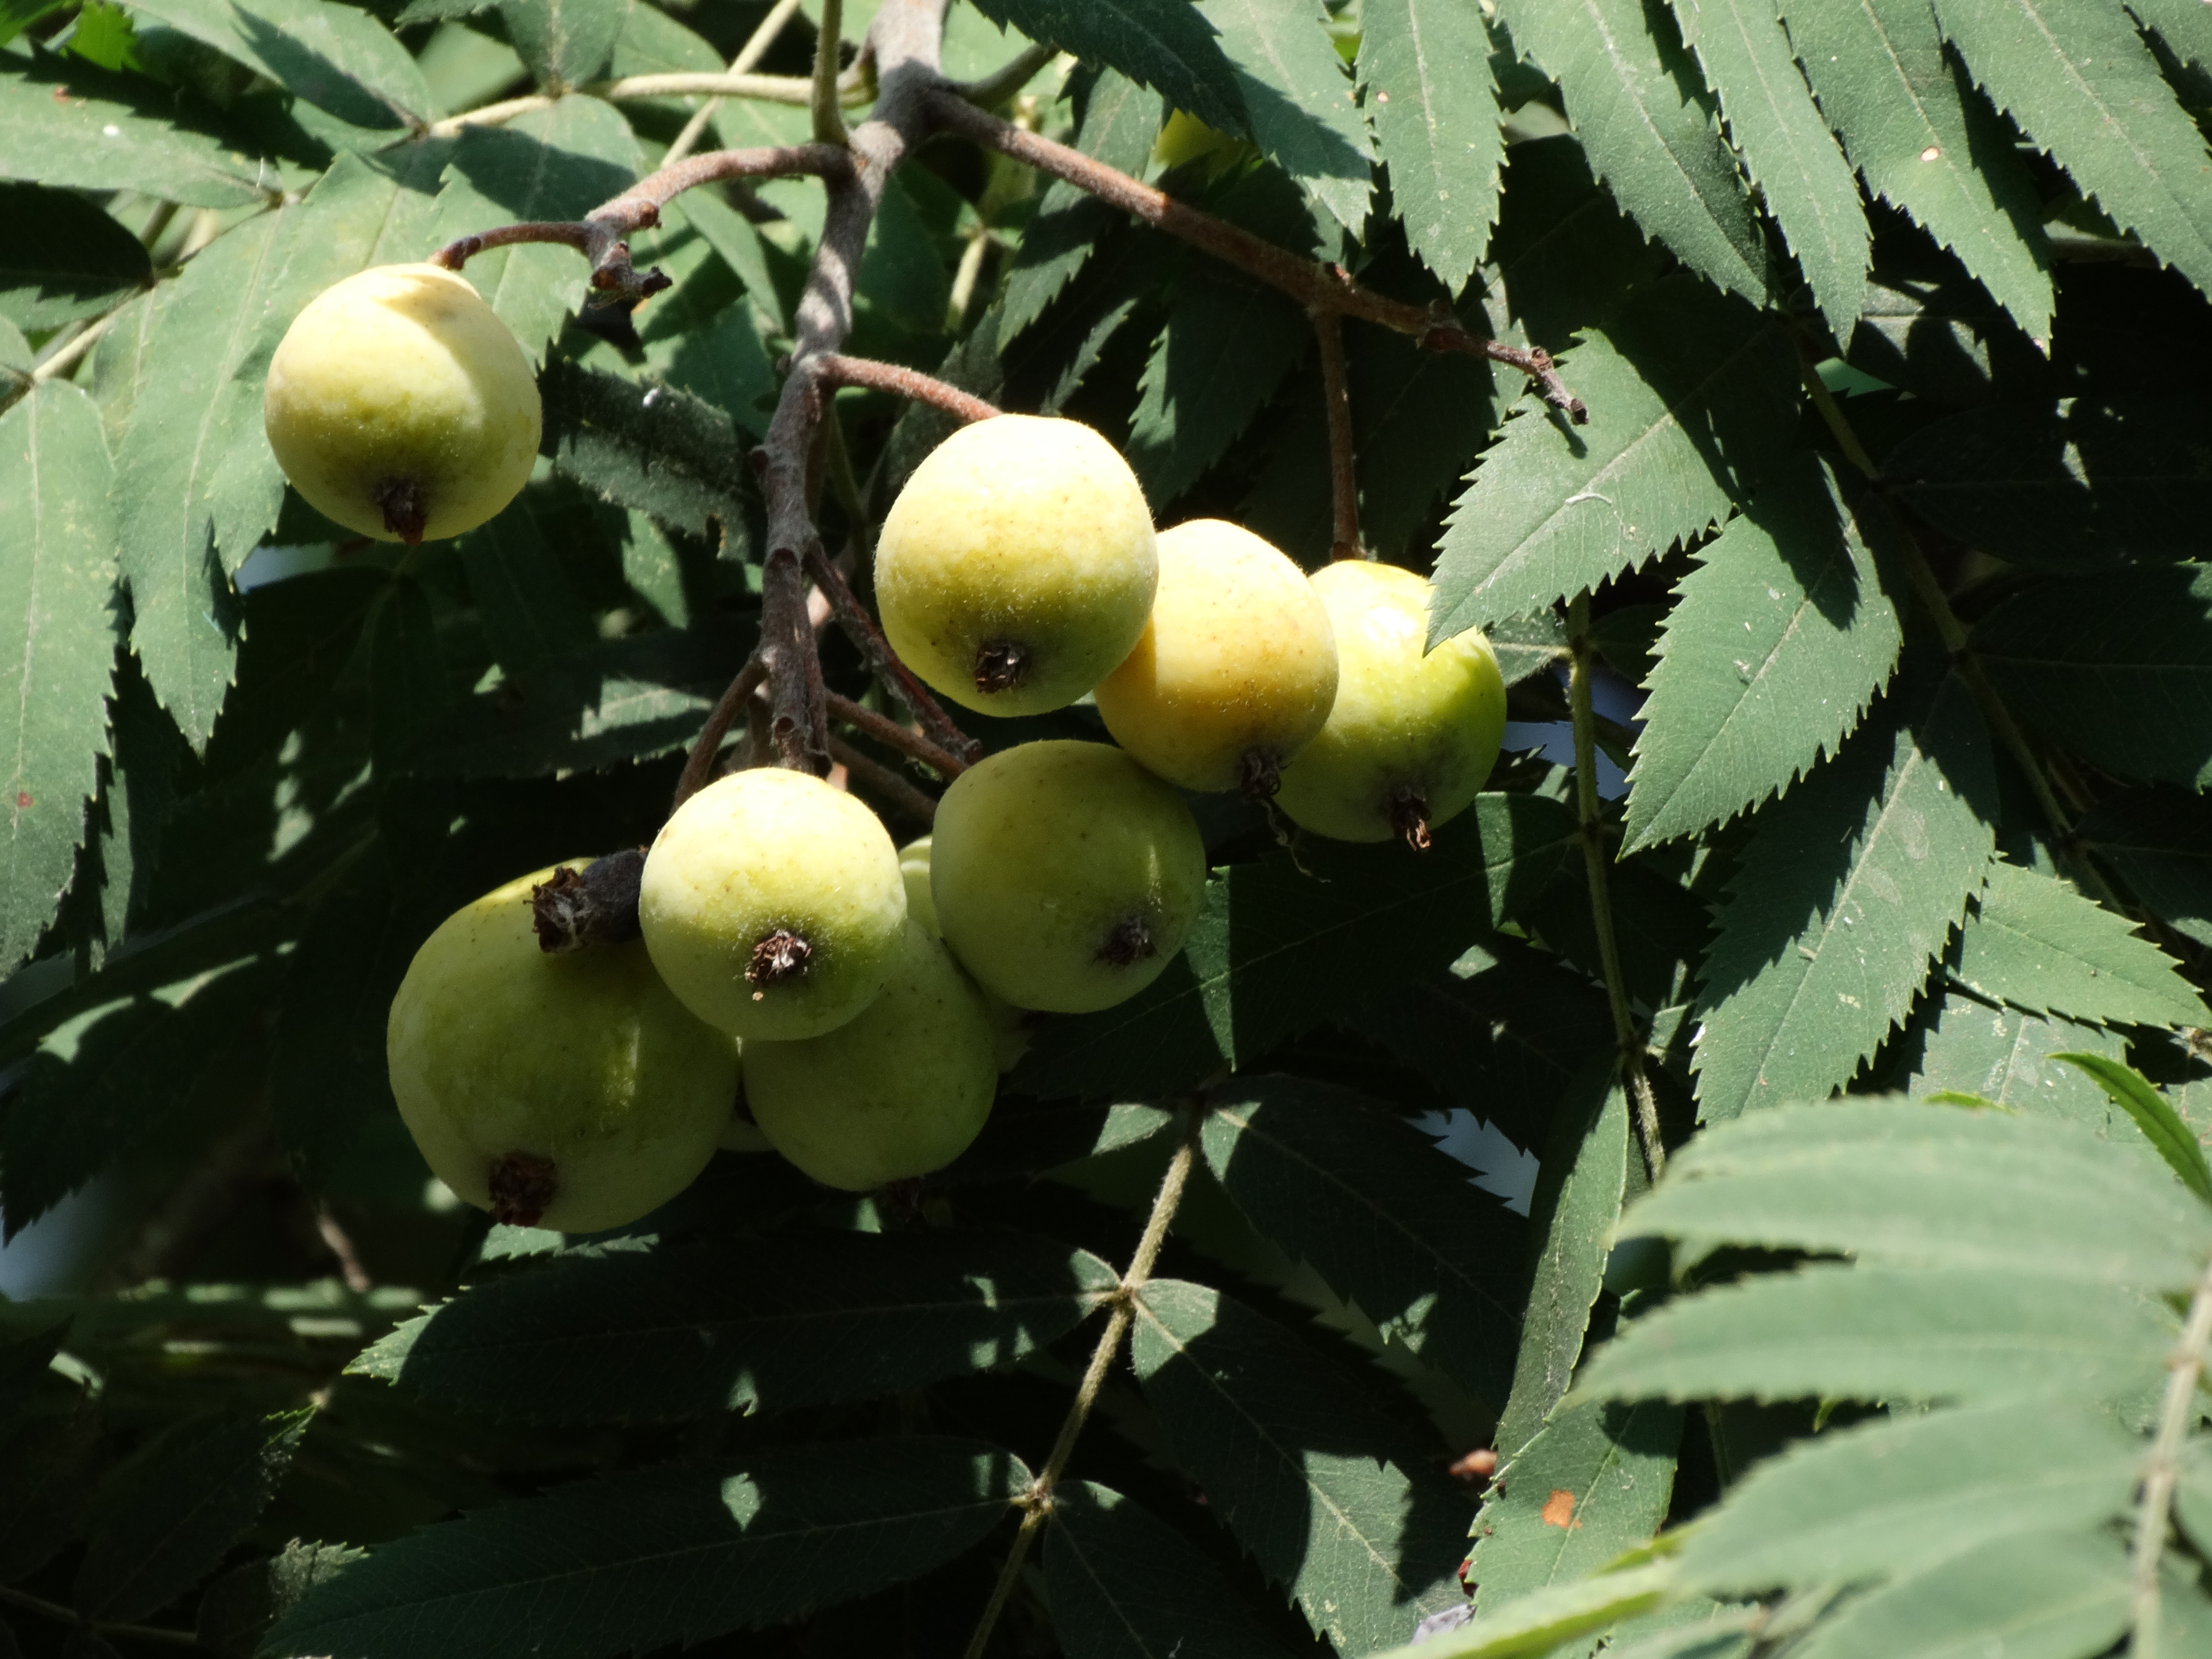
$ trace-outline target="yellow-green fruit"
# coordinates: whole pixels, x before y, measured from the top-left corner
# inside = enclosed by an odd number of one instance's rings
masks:
[[[1417,848],[1427,847],[1430,831],[1465,809],[1486,781],[1500,749],[1505,714],[1505,690],[1490,644],[1481,631],[1470,629],[1425,653],[1429,585],[1413,572],[1385,564],[1344,560],[1316,574],[1310,583],[1328,609],[1334,630],[1340,670],[1337,698],[1323,730],[1285,771],[1276,803],[1303,828],[1339,840],[1374,842],[1396,836]]]
[[[1322,729],[1336,696],[1339,667],[1329,616],[1302,569],[1262,538],[1223,520],[1199,519],[1159,533],[1160,580],[1150,621],[1132,653],[1095,690],[1097,707],[1115,741],[1151,769],[1182,787],[1206,792],[1239,788],[1258,799],[1273,793],[1282,765]]]
[[[684,1006],[713,1024],[750,1045],[757,1039],[788,1041],[816,1036],[851,1020],[881,991],[894,969],[908,907],[896,850],[878,819],[860,801],[808,775],[780,769],[755,769],[722,778],[692,796],[667,820],[648,852],[640,888],[640,921],[653,965]]]
[[[747,1049],[747,1097],[756,1121],[775,1149],[816,1181],[845,1190],[865,1190],[940,1169],[963,1151],[980,1131],[991,1109],[999,1074],[993,1030],[980,994],[940,941],[911,917],[902,931],[897,964],[883,993],[851,1022],[830,1034],[803,1041],[755,1043]]]
[[[884,631],[900,658],[932,687],[966,708],[999,715],[1034,714],[1064,707],[1086,694],[1127,655],[1144,629],[1153,600],[1158,570],[1153,525],[1141,489],[1124,459],[1092,429],[1072,420],[1006,415],[960,429],[925,459],[902,490],[882,526],[874,572]]]
[[[922,836],[898,849],[901,872],[907,895],[909,916],[917,921],[933,935],[940,936],[931,886],[931,858],[933,837]]]
[[[1018,1007],[1064,1013],[1114,1006],[1148,985],[1181,949],[1201,903],[1206,871],[1203,842],[1182,798],[1121,750],[1102,744],[1051,740],[1023,744],[993,756],[962,774],[941,799],[933,836],[932,887],[945,941],[984,988]]]
[[[264,423],[270,443],[289,479],[312,505],[340,525],[377,539],[416,543],[456,536],[490,519],[509,502],[528,480],[541,438],[541,404],[530,361],[506,325],[461,275],[422,263],[373,268],[325,289],[298,314],[270,361],[264,392]]]
[[[938,921],[931,878],[932,836],[922,836],[899,848],[901,869],[907,890],[909,917],[922,925],[933,937],[943,938]],[[1030,1039],[1024,1012],[1002,998],[979,988],[994,1032],[1000,1073],[1010,1072],[1030,1047]]]
[[[541,950],[532,921],[531,890],[551,874],[549,869],[507,884],[452,915],[417,951],[390,1010],[387,1029],[388,1076],[401,1115],[432,1170],[461,1198],[511,1224],[591,1232],[630,1223],[677,1195],[704,1168],[731,1114],[738,1073],[737,1044],[686,1011],[661,983],[641,942],[600,945],[550,956]]]

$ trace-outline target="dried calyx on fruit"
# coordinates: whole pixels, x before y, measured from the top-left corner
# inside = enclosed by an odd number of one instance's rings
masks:
[[[875,582],[884,634],[900,658],[936,691],[971,709],[1001,715],[1040,714],[1070,704],[1091,690],[1135,645],[1152,608],[1158,571],[1153,526],[1141,489],[1123,459],[1089,427],[1065,419],[1005,415],[956,431],[915,469],[884,521],[876,556]]]
[[[549,955],[536,938],[532,897],[554,874],[550,870],[509,883],[449,916],[416,952],[389,1012],[386,1063],[399,1112],[433,1171],[462,1198],[509,1224],[587,1233],[628,1224],[674,1197],[704,1168],[730,1115],[739,1071],[735,1042],[693,1017],[666,990],[638,940]]]

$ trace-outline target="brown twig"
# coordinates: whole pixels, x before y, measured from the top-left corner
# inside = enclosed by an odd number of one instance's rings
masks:
[[[827,352],[817,360],[817,373],[830,385],[881,391],[938,408],[965,422],[975,422],[1003,414],[998,407],[943,380],[902,365]]]
[[[726,733],[741,709],[745,708],[766,675],[767,666],[757,653],[744,664],[709,713],[688,755],[672,802],[672,813],[714,776],[715,760]]]
[[[897,773],[833,735],[829,739],[830,753],[837,764],[844,766],[851,777],[864,783],[888,799],[896,806],[925,825],[933,825],[938,802]]]
[[[872,671],[908,709],[933,743],[969,764],[980,755],[981,746],[954,723],[916,677],[897,657],[853,592],[843,576],[817,543],[808,550],[806,568],[832,606],[833,614],[845,633],[867,659]]]
[[[1579,424],[1587,422],[1587,409],[1564,386],[1548,354],[1539,348],[1516,348],[1470,333],[1448,309],[1425,307],[1389,298],[1368,289],[1339,268],[1296,255],[1060,143],[1026,131],[968,102],[955,89],[940,85],[927,94],[929,112],[940,125],[1054,177],[1060,178],[1274,287],[1308,309],[1351,316],[1411,336],[1426,349],[1468,352],[1517,369],[1536,383],[1547,402]]]
[[[1346,360],[1340,316],[1337,312],[1316,309],[1310,313],[1317,338],[1328,432],[1334,533],[1331,557],[1338,562],[1361,556],[1357,494],[1357,476]]]
[[[943,775],[948,781],[967,769],[969,763],[936,744],[924,736],[851,699],[832,691],[825,694],[825,708],[830,717],[852,726],[878,741],[899,750]]]

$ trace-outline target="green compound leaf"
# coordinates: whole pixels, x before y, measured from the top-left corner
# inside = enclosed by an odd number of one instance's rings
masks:
[[[2091,577],[2052,580],[2026,590],[1993,609],[1975,628],[1970,644],[1995,685],[2016,715],[2051,740],[2124,775],[2202,788],[2212,781],[2212,568],[2198,566],[2118,571]]]
[[[1690,269],[1721,289],[1734,291],[1757,303],[1765,300],[1767,258],[1758,220],[1732,153],[1716,125],[1714,103],[1665,9],[1634,0],[1510,0],[1498,8],[1516,46],[1558,79],[1591,170],[1646,235],[1663,242]]]
[[[364,11],[325,0],[127,0],[131,8],[185,33],[356,127],[380,129],[420,125],[432,113],[432,100],[422,73],[406,49],[379,21]]]
[[[1054,1632],[1069,1659],[1281,1659],[1286,1650],[1237,1599],[1234,1591],[1175,1528],[1109,1488],[1082,1481],[1065,1481],[1054,1489],[1052,1522],[1044,1541],[1044,1567]]]
[[[1207,1286],[1156,1278],[1139,1293],[1132,1358],[1150,1404],[1179,1462],[1205,1487],[1212,1510],[1270,1577],[1291,1592],[1316,1632],[1329,1637],[1340,1652],[1364,1652],[1404,1637],[1423,1614],[1461,1599],[1455,1577],[1471,1507],[1421,1443],[1379,1414],[1370,1395],[1292,1335]]]
[[[1465,1168],[1440,1154],[1433,1140],[1396,1114],[1351,1091],[1290,1078],[1261,1078],[1216,1092],[1203,1121],[1200,1146],[1214,1176],[1256,1231],[1314,1267],[1340,1296],[1355,1304],[1384,1333],[1494,1407],[1506,1398],[1519,1338],[1526,1228],[1497,1200],[1469,1189]]]
[[[94,190],[132,189],[189,206],[234,209],[266,202],[280,185],[275,177],[215,138],[139,115],[124,104],[72,94],[64,82],[12,73],[0,77],[0,176],[64,188]],[[42,71],[58,59],[35,59]]]
[[[1002,349],[1040,316],[1088,260],[1095,246],[1121,221],[1115,210],[1066,180],[1054,180],[1040,200],[1036,215],[1024,229],[1003,291],[998,338]],[[1160,99],[1121,73],[1107,70],[1079,73],[1070,89],[1079,114],[1073,143],[1085,154],[1121,172],[1142,174],[1159,127]]]
[[[1872,241],[1852,172],[1798,70],[1793,49],[1771,0],[1690,0],[1674,8],[1682,34],[1716,91],[1735,147],[1798,263],[1837,341],[1848,342],[1863,305]]]
[[[1033,40],[1050,42],[1089,64],[1097,64],[1162,95],[1170,106],[1188,112],[1210,125],[1231,132],[1244,131],[1248,124],[1238,75],[1217,37],[1218,21],[1183,0],[977,0],[978,9],[997,24],[1012,26]]]
[[[1933,13],[1923,0],[1796,0],[1784,7],[1790,42],[1825,114],[1871,192],[1902,209],[1953,252],[2030,337],[2048,341],[2056,299],[2033,179],[2012,149],[2010,137],[1946,58]]]
[[[556,357],[549,360],[539,378],[544,425],[541,447],[561,471],[618,505],[644,512],[664,523],[701,535],[718,520],[727,536],[742,532],[750,481],[744,479],[736,426],[726,412],[684,391],[639,382]]]
[[[112,216],[77,195],[32,185],[0,185],[0,219],[11,225],[11,242],[0,254],[0,318],[23,330],[49,329],[68,321],[100,315],[152,278],[146,251],[135,236]]]
[[[1231,273],[1200,270],[1184,278],[1139,380],[1138,404],[1131,418],[1127,457],[1155,508],[1163,511],[1203,474],[1257,413],[1312,341],[1311,325],[1297,308],[1262,285]]]
[[[1372,143],[1343,59],[1323,27],[1325,12],[1315,0],[1208,0],[1204,15],[1220,32],[1220,46],[1232,64],[1250,133],[1260,148],[1355,237],[1364,228],[1372,188]]]
[[[483,1285],[395,1330],[352,1363],[349,1370],[398,1383],[430,1399],[531,1422],[655,1422],[873,1398],[1021,1358],[1073,1328],[1116,1287],[1115,1270],[1087,1253],[1016,1234],[933,1231],[922,1234],[782,1234],[717,1246],[590,1257]]]
[[[1612,1627],[1669,1605],[1679,1595],[1672,1562],[1638,1564],[1532,1594],[1509,1604],[1502,1612],[1476,1620],[1460,1629],[1430,1637],[1380,1656],[1380,1659],[1529,1659],[1571,1650],[1563,1645],[1600,1635]],[[1710,1654],[1662,1655],[1662,1659],[1713,1659]]]
[[[2201,461],[2212,441],[2212,402],[2195,398],[2080,398],[2044,407],[2000,404],[1949,416],[1923,426],[1889,453],[1881,469],[1914,513],[1956,538],[2014,563],[2060,572],[2084,572],[2132,561],[2191,558],[2202,550],[2200,527],[2212,513],[2212,483]]]
[[[1477,1615],[1486,1615],[1534,1593],[1584,1577],[1650,1540],[1664,1521],[1672,1493],[1684,1413],[1672,1403],[1586,1401],[1555,1412],[1542,1430],[1500,1470],[1478,1520],[1468,1576],[1475,1582]]]
[[[1715,1595],[1749,1595],[1838,1580],[1874,1580],[1912,1574],[1930,1564],[2000,1539],[2019,1540],[2047,1529],[2053,1518],[2116,1517],[2126,1506],[2136,1478],[2142,1444],[2103,1412],[2079,1403],[2033,1400],[1875,1421],[1823,1434],[1758,1466],[1686,1540],[1679,1561],[1684,1582]]]
[[[1626,820],[1626,852],[1705,828],[1784,791],[1846,737],[1889,675],[1902,644],[1902,623],[1881,580],[1881,556],[1898,544],[1899,532],[1878,502],[1856,519],[1831,462],[1807,453],[1777,469],[1743,514],[1698,554],[1701,567],[1680,582],[1649,684]]]
[[[108,695],[115,664],[117,556],[109,460],[97,407],[75,386],[50,380],[0,415],[0,636],[19,642],[0,665],[0,705],[14,712],[0,738],[0,972],[9,972],[30,955],[68,889],[88,828],[87,806],[99,787],[99,757],[109,750]]]
[[[2140,22],[2148,26],[2179,61],[2203,65],[2212,64],[2212,10],[2206,10],[2201,0],[2128,0],[2128,9]]]
[[[2130,1625],[2131,1583],[2125,1551],[2110,1534],[2069,1523],[2061,1531],[1996,1540],[1853,1601],[1795,1650],[1805,1659],[1877,1659],[1909,1651],[1930,1654],[2007,1653],[2080,1656],[2105,1653]]]
[[[2122,8],[2097,0],[1936,0],[1939,23],[1977,84],[2118,223],[2202,289],[2212,288],[2212,167],[2208,167],[2205,140],[2163,80],[2157,61]]]
[[[916,1577],[974,1545],[1000,1522],[1031,1475],[1012,1455],[978,1441],[916,1437],[767,1449],[732,1463],[697,1463],[641,1469],[579,1483],[422,1530],[377,1549],[311,1590],[264,1640],[262,1654],[367,1659],[401,1648],[422,1659],[597,1659],[768,1626]]]
[[[2064,1119],[2102,1133],[2110,1127],[2111,1111],[2105,1096],[2085,1076],[2051,1058],[2061,1050],[2100,1049],[2117,1060],[2124,1056],[2125,1043],[2121,1034],[2058,1018],[2046,1018],[2008,1007],[1994,1007],[1956,990],[1944,992],[1931,1023],[1922,1035],[1920,1053],[1904,1089],[1912,1098],[1923,1100],[1940,1091],[1970,1095],[2006,1109]]]
[[[265,1418],[228,1417],[183,1425],[161,1437],[106,1478],[88,1518],[88,1545],[76,1572],[71,1600],[88,1618],[119,1622],[135,1620],[161,1608],[206,1576],[269,1503],[314,1413],[304,1409]]]
[[[1451,0],[1372,0],[1364,9],[1358,69],[1367,112],[1412,247],[1449,293],[1457,294],[1482,258],[1499,208],[1499,178],[1505,149],[1488,61],[1492,46],[1479,12]]]
[[[2081,1070],[2134,1120],[2144,1137],[2174,1170],[2189,1189],[2208,1203],[2212,1203],[2212,1169],[2195,1133],[2180,1118],[2163,1096],[2139,1073],[2118,1061],[2100,1054],[2066,1053],[2052,1056]]]
[[[592,78],[606,67],[632,9],[626,0],[502,0],[500,8],[509,39],[541,88],[558,94]]]
[[[2075,825],[2081,842],[2113,868],[2139,900],[2181,933],[2203,944],[2212,945],[2212,797],[2172,789],[2118,792],[2096,804]]]
[[[1924,675],[1907,674],[1836,758],[1759,816],[1718,913],[1718,928],[1703,961],[1696,1065],[1701,1118],[1711,1122],[1782,1100],[1820,1097],[1847,1083],[1905,1015],[1983,878],[1995,837],[1985,805],[1995,791],[1990,738],[1966,688],[1948,673],[1929,691]]]
[[[2212,1018],[2173,961],[2134,930],[2132,924],[2085,896],[2067,883],[1999,860],[1992,864],[1975,914],[1964,927],[1955,974],[1960,981],[1982,996],[2039,1012],[2058,1012],[2080,1020],[2186,1026]]]
[[[1575,428],[1531,404],[1485,455],[1454,507],[1438,553],[1431,606],[1432,643],[1474,626],[1526,614],[1602,581],[1701,532],[1751,496],[1765,471],[1788,452],[1797,421],[1798,380],[1795,353],[1779,322],[1684,276],[1649,286],[1611,322],[1561,362],[1561,373],[1591,410],[1589,425]]]

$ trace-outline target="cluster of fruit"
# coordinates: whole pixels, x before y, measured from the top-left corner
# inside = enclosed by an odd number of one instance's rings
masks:
[[[699,790],[662,827],[636,879],[636,937],[556,954],[541,948],[537,913],[571,873],[544,871],[491,892],[447,920],[421,948],[392,1006],[387,1048],[394,1097],[432,1168],[461,1196],[504,1219],[584,1232],[630,1222],[681,1191],[730,1137],[757,1133],[817,1181],[854,1191],[943,1168],[982,1127],[1021,1010],[1078,1013],[1110,1007],[1147,986],[1182,948],[1200,910],[1206,849],[1182,790],[1243,792],[1321,836],[1421,846],[1483,786],[1502,738],[1504,690],[1487,641],[1472,630],[1427,652],[1426,583],[1394,567],[1343,562],[1309,578],[1285,555],[1234,524],[1200,520],[1157,533],[1139,485],[1121,455],[1089,428],[1065,420],[1003,415],[957,431],[916,468],[881,528],[874,581],[886,638],[905,662],[940,695],[986,714],[1042,714],[1092,696],[1115,744],[1053,739],[1016,744],[965,770],[945,793],[931,837],[901,852],[868,807],[823,780],[783,769],[741,770]],[[462,278],[424,265],[364,272],[309,306],[271,363],[266,416],[275,451],[303,495],[341,522],[387,539],[448,536],[495,513],[526,479],[538,408],[519,347]]]

